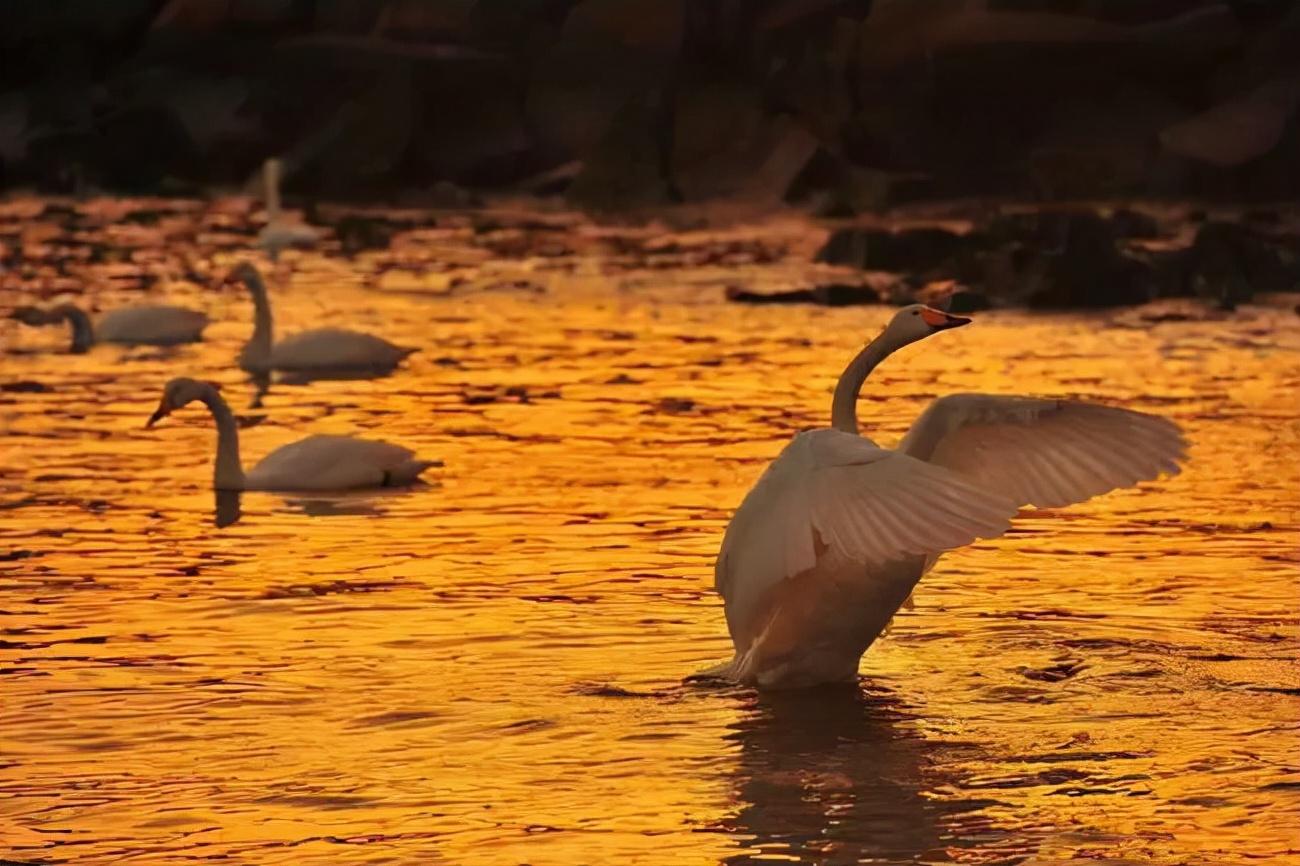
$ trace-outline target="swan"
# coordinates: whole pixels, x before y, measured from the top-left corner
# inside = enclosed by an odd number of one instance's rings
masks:
[[[87,313],[71,303],[45,309],[29,306],[19,307],[12,312],[10,318],[34,326],[56,324],[65,320],[71,324],[72,338],[70,349],[73,353],[84,353],[95,343],[141,344],[166,346],[199,341],[210,320],[205,313],[185,308],[166,305],[142,305],[113,310],[103,315],[93,324]]]
[[[387,373],[417,349],[398,346],[373,335],[340,328],[321,328],[298,333],[273,344],[273,323],[267,289],[257,269],[251,263],[243,262],[233,270],[232,276],[243,282],[250,292],[254,304],[255,320],[253,335],[240,353],[239,364],[243,370],[254,373],[264,373],[273,370],[297,373],[327,373],[333,371],[364,371],[377,374]]]
[[[313,247],[320,240],[320,230],[313,226],[284,216],[280,208],[280,186],[281,160],[271,157],[264,162],[263,173],[264,194],[267,223],[258,234],[256,244],[273,262],[278,260],[279,253],[286,248]]]
[[[722,596],[735,659],[700,674],[768,688],[802,687],[856,678],[859,661],[942,552],[1004,533],[1021,505],[1055,508],[1178,471],[1187,446],[1177,425],[1164,418],[1091,403],[981,394],[957,394],[938,398],[922,413],[895,449],[881,448],[859,433],[856,405],[861,386],[871,371],[896,350],[937,333],[968,324],[971,320],[917,304],[900,309],[878,337],[859,352],[840,376],[832,400],[831,427],[798,433],[743,498],[726,530],[715,565],[715,590]]]
[[[159,405],[145,425],[150,428],[164,417],[194,401],[203,402],[212,414],[219,432],[214,475],[214,489],[228,491],[251,490],[320,491],[414,484],[421,472],[441,462],[417,459],[411,450],[386,442],[335,435],[314,435],[274,450],[245,474],[240,459],[237,422],[233,413],[213,383],[182,377],[173,379],[166,384]]]

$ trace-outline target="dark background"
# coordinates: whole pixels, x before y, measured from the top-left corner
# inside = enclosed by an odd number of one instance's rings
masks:
[[[194,0],[8,0],[0,5],[0,186],[184,193],[247,183],[267,155],[284,158],[288,193],[341,200],[441,201],[495,189],[562,196],[589,210],[619,211],[671,203],[722,200],[801,204],[822,215],[848,215],[926,199],[1003,195],[1031,201],[1169,197],[1254,202],[1290,199],[1300,192],[1300,8],[1282,0],[888,0]]]

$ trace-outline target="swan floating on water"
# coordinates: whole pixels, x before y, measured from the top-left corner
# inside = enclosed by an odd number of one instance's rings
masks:
[[[278,260],[279,253],[286,248],[310,248],[319,242],[321,233],[318,228],[285,216],[281,211],[280,192],[281,160],[270,157],[263,165],[264,200],[267,222],[258,234],[256,242],[257,247],[263,250],[273,262]]]
[[[75,305],[70,303],[46,309],[30,306],[18,307],[9,318],[34,326],[57,324],[65,320],[70,323],[72,334],[70,352],[85,353],[94,343],[115,343],[129,345],[150,345],[167,346],[199,341],[210,320],[205,313],[181,307],[166,305],[143,305],[117,309],[104,314],[93,323],[87,313]]]
[[[273,323],[268,293],[260,274],[252,264],[245,262],[235,267],[232,275],[242,281],[248,289],[254,303],[255,319],[253,335],[240,353],[239,362],[242,369],[252,373],[265,373],[273,370],[304,374],[356,371],[380,375],[389,372],[418,349],[398,346],[373,335],[341,328],[321,328],[298,333],[273,343]]]
[[[884,330],[852,360],[837,383],[832,402],[832,427],[798,433],[745,496],[726,530],[715,568],[715,587],[725,601],[725,616],[736,653],[733,661],[702,673],[769,688],[799,687],[854,679],[861,659],[942,552],[1004,533],[1021,505],[1055,508],[1178,471],[1187,446],[1177,425],[1167,419],[1118,408],[1073,401],[960,393],[936,399],[918,418],[896,449],[881,448],[859,433],[856,403],[864,380],[879,363],[901,347],[970,321],[919,304],[900,309]]]
[[[149,428],[166,416],[192,402],[199,401],[207,406],[217,426],[218,436],[213,488],[220,490],[324,491],[413,484],[426,468],[441,465],[441,461],[417,459],[411,450],[388,442],[333,435],[315,435],[281,447],[267,455],[245,474],[241,463],[236,418],[215,384],[182,377],[167,382],[158,407],[145,424]]]

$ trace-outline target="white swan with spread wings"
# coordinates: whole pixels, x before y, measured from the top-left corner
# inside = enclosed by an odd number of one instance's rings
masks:
[[[736,658],[707,673],[770,688],[806,686],[855,678],[859,661],[942,552],[1003,534],[1021,506],[1059,507],[1178,471],[1186,446],[1178,426],[1167,419],[1114,407],[1072,401],[962,393],[937,399],[924,411],[896,449],[881,448],[858,433],[856,402],[865,377],[883,360],[901,347],[971,321],[919,304],[900,309],[882,333],[852,360],[838,382],[832,403],[832,427],[797,434],[744,498],[727,529],[715,567],[715,587],[722,596]]]

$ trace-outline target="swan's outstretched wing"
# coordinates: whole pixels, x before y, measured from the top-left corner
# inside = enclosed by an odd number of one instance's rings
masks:
[[[813,567],[826,550],[864,566],[881,565],[909,556],[933,554],[1005,532],[1017,508],[1002,496],[979,488],[953,473],[895,451],[879,448],[863,437],[831,429],[800,433],[781,453],[743,500],[726,531],[715,570],[715,588],[726,599],[729,622],[743,622],[774,586]]]
[[[246,476],[249,488],[280,490],[338,490],[363,487],[378,487],[390,482],[395,475],[404,474],[413,464],[413,451],[387,442],[332,435],[315,435],[274,450],[259,462]]]
[[[897,450],[954,472],[980,487],[1010,498],[1018,504],[1052,508],[1076,503],[1111,490],[1179,471],[1179,461],[1185,457],[1186,443],[1178,426],[1168,419],[1118,408],[1080,402],[962,393],[938,399],[917,419]]]
[[[204,313],[181,307],[165,305],[151,305],[122,308],[105,313],[95,324],[95,339],[104,342],[154,344],[165,345],[197,341],[210,320]]]
[[[337,368],[373,369],[392,368],[414,350],[397,346],[379,337],[351,330],[335,328],[321,328],[295,334],[276,343],[272,350],[272,367],[285,370],[304,370]]]

